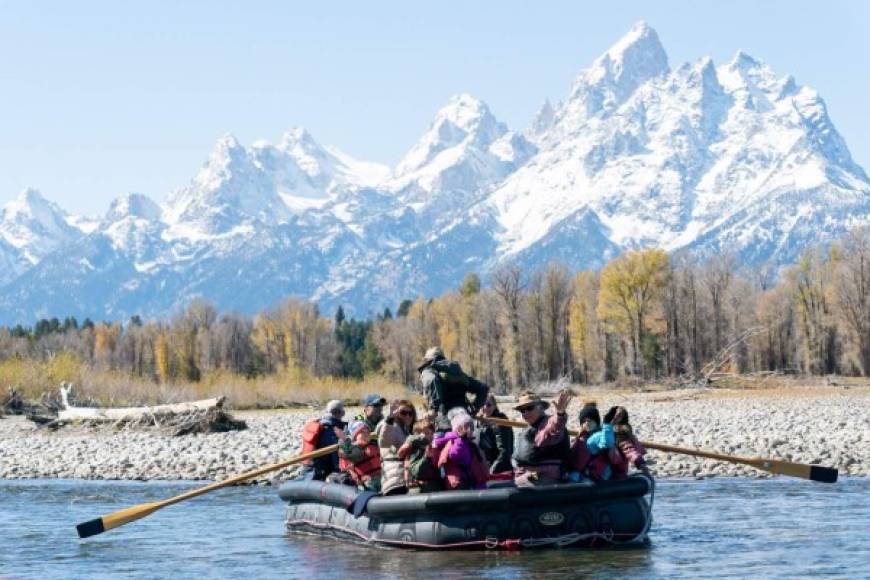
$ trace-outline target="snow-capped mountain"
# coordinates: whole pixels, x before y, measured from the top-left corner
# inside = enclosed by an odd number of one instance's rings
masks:
[[[828,117],[824,103],[812,89],[797,86],[792,76],[778,78],[766,65],[739,52],[730,63],[716,67],[708,57],[671,70],[655,32],[642,22],[579,76],[567,100],[552,111],[546,130],[537,129],[538,154],[508,178],[489,196],[481,211],[491,211],[500,224],[498,254],[505,257],[522,252],[555,234],[563,222],[582,208],[595,213],[605,237],[619,247],[658,245],[670,250],[689,247],[709,252],[726,245],[751,256],[753,262],[770,258],[785,264],[818,238],[810,231],[801,232],[802,224],[824,218],[828,235],[841,234],[853,219],[868,221],[868,178],[852,158]],[[715,242],[724,236],[728,243]]]
[[[291,129],[276,144],[257,142],[247,147],[230,135],[221,138],[198,173],[161,205],[138,193],[118,198],[98,222],[70,216],[30,189],[2,210],[0,221],[0,322],[30,322],[37,317],[74,315],[118,320],[134,314],[165,317],[200,295],[222,308],[253,312],[292,294],[317,299],[326,313],[340,304],[360,316],[418,295],[432,295],[457,286],[467,271],[485,274],[510,261],[531,270],[556,259],[575,269],[599,266],[626,248],[652,246],[709,254],[727,249],[738,253],[746,264],[791,264],[803,250],[870,221],[870,182],[832,123],[820,95],[741,51],[720,66],[707,57],[672,68],[656,32],[641,22],[579,74],[562,101],[546,101],[525,131],[510,130],[483,102],[467,94],[451,98],[395,168],[359,161],[319,143],[304,129]]]
[[[85,218],[77,218],[68,214],[55,204],[47,200],[36,189],[25,189],[13,200],[0,209],[0,283],[8,281],[39,262],[45,257],[65,244],[69,244],[93,229],[94,224]]]

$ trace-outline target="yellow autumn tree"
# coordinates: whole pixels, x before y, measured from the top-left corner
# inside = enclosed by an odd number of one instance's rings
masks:
[[[156,372],[159,381],[163,383],[167,382],[170,378],[169,347],[165,333],[162,329],[156,336],[154,350]]]
[[[574,295],[570,303],[568,329],[571,349],[582,380],[588,382],[592,373],[593,359],[596,348],[597,339],[596,334],[596,302],[598,291],[598,283],[595,272],[584,271],[579,273],[574,277],[573,284]]]
[[[669,271],[667,254],[659,249],[647,249],[627,252],[608,263],[601,272],[597,311],[600,318],[613,329],[628,335],[632,353],[632,373],[641,373],[639,354],[648,328],[648,319],[660,301],[662,293],[668,281]]]
[[[102,323],[95,326],[94,351],[94,357],[98,364],[110,367],[112,358],[120,332],[120,326],[117,324],[111,324]]]

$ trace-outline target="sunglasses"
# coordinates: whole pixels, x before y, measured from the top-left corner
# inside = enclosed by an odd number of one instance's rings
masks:
[[[525,413],[531,411],[536,408],[533,406],[527,406],[529,407],[524,407],[517,410],[521,413]]]
[[[406,409],[402,409],[397,412],[398,415],[407,416],[413,416],[413,412],[410,410]]]

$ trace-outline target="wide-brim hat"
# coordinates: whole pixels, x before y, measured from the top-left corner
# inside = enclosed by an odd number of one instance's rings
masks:
[[[533,405],[539,405],[545,409],[549,407],[550,403],[544,400],[537,394],[531,392],[527,392],[521,394],[513,408],[518,411],[526,407]]]

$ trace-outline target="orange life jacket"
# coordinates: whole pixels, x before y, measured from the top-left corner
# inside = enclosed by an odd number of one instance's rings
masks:
[[[382,470],[382,462],[378,445],[374,441],[365,447],[366,458],[356,463],[352,462],[346,458],[340,455],[339,464],[340,469],[350,474],[356,484],[360,485],[372,478],[374,475]]]
[[[323,427],[319,419],[315,418],[308,421],[305,425],[302,432],[302,453],[305,454],[316,450]],[[314,460],[312,459],[303,460],[303,465],[312,465]]]

